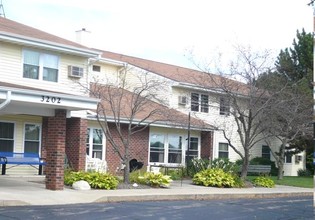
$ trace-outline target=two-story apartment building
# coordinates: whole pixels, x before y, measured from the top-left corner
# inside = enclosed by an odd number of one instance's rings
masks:
[[[100,126],[95,117],[97,106],[102,100],[90,96],[88,90],[94,79],[109,79],[113,81],[117,80],[122,69],[126,68],[126,62],[103,57],[101,52],[41,31],[25,25],[0,17],[0,70],[1,74],[0,87],[0,151],[11,152],[36,152],[46,159],[47,164],[45,168],[46,180],[46,188],[56,190],[63,189],[64,160],[66,156],[72,168],[76,170],[85,170],[86,155],[107,161],[109,172],[115,173],[121,166],[121,162],[116,153],[106,139]],[[151,163],[169,163],[180,164],[185,163],[187,147],[189,142],[191,156],[212,158],[212,135],[213,127],[200,120],[192,118],[189,139],[187,130],[188,118],[186,114],[155,102],[151,101],[150,108],[161,108],[168,115],[176,115],[178,122],[165,119],[157,121],[133,137],[130,145],[131,149],[131,156],[143,162],[146,166]],[[13,174],[18,172],[29,173],[37,173],[28,167],[14,168],[8,166],[7,174]]]
[[[239,155],[228,146],[228,142],[220,129],[224,129],[229,137],[241,152],[242,148],[237,131],[237,127],[233,118],[229,114],[231,107],[226,96],[221,91],[217,84],[213,84],[214,80],[220,81],[220,76],[211,74],[211,78],[203,72],[191,69],[185,68],[163,63],[125,55],[106,51],[103,50],[102,57],[121,61],[140,69],[150,74],[150,76],[165,83],[161,84],[161,90],[164,90],[160,94],[162,99],[166,100],[167,105],[172,108],[182,112],[186,114],[190,113],[192,116],[212,125],[217,128],[213,134],[213,153],[211,159],[220,158],[228,158],[232,161],[240,159]],[[284,175],[291,176],[296,176],[299,169],[305,169],[305,151],[296,155],[289,155],[285,157],[284,171]],[[258,157],[263,157],[274,160],[269,147],[277,149],[279,146],[275,140],[272,146],[267,146],[266,141],[260,141],[250,150],[251,158]],[[132,82],[136,81],[134,76],[128,77]],[[238,89],[242,87],[242,83],[239,82]],[[238,82],[230,82],[232,84]]]

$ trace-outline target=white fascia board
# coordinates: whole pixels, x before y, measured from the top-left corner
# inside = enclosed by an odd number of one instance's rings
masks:
[[[98,58],[100,59],[95,59],[95,62],[98,62],[108,64],[117,66],[124,67],[128,64],[127,63],[115,60],[104,58]]]
[[[218,93],[222,94],[225,92],[221,89],[211,89],[200,86],[194,84],[184,83],[176,83],[172,85],[174,86],[173,87],[183,88],[192,90],[196,90],[206,92]]]
[[[11,101],[21,102],[26,103],[39,104],[47,107],[73,110],[89,110],[87,109],[95,110],[99,101],[98,99],[87,97],[77,96],[57,93],[44,91],[20,89],[7,87],[0,87],[0,99],[6,100],[7,91],[11,91]]]
[[[0,32],[0,40],[17,44],[25,45],[42,48],[51,50],[58,51],[65,53],[70,54],[86,57],[97,57],[101,55],[101,53],[97,51],[72,46],[68,45],[55,43],[50,41],[41,40],[39,39],[26,37],[24,36],[11,34],[4,32]]]
[[[188,125],[187,127],[181,126],[174,124],[168,124],[161,122],[154,122],[156,123],[152,123],[148,126],[153,127],[170,128],[186,130],[188,130]],[[191,130],[200,131],[213,131],[216,129],[212,128],[203,128],[191,126],[190,128]],[[122,124],[129,124],[129,121],[126,119],[120,119],[119,123],[120,122]],[[87,116],[87,119],[92,120],[97,120],[96,117],[97,116]],[[112,118],[109,119],[108,117],[107,122],[111,122],[114,123],[116,122],[113,118]],[[139,122],[138,120],[134,120],[132,124],[138,124]],[[151,122],[149,122],[147,123],[143,122],[139,125],[147,125],[147,124]]]

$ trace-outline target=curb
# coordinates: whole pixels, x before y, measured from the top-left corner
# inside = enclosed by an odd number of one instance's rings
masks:
[[[293,196],[297,197],[308,196],[313,196],[313,192],[297,192],[295,193],[261,193],[247,194],[243,193],[237,194],[196,194],[174,195],[155,195],[123,196],[106,196],[98,199],[93,202],[95,203],[99,203],[122,202],[128,202],[135,201],[133,202],[148,201],[163,201],[186,200],[210,200],[233,199],[255,199],[264,198],[287,197]]]
[[[15,206],[29,206],[32,204],[19,200],[0,200],[0,207]]]

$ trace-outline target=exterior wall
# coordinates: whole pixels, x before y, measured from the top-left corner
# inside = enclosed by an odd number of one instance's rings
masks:
[[[84,85],[87,84],[87,58],[80,57],[63,54],[55,52],[45,51],[40,50],[2,42],[0,42],[0,69],[2,73],[1,77],[1,81],[4,82],[18,84],[23,86],[27,86],[51,91],[67,93],[77,95],[87,95],[84,86],[81,86],[77,83],[79,82]],[[58,82],[52,82],[41,80],[23,78],[23,48],[42,52],[59,56],[59,63]],[[83,67],[85,71],[84,77],[79,79],[68,77],[68,65],[72,65],[76,66]]]
[[[24,129],[25,123],[43,124],[42,123],[42,117],[25,115],[1,115],[0,117],[0,121],[15,123],[14,140],[14,152],[24,152]],[[38,174],[38,170],[32,167],[27,165],[28,166],[21,165],[13,168],[13,165],[7,165],[7,169],[6,174],[11,175],[36,175]],[[40,157],[45,157],[42,153]]]
[[[149,135],[149,128],[146,128],[146,129],[133,135],[130,141],[130,149],[129,147],[130,155],[130,159],[134,158],[144,163],[144,166],[146,166],[148,162],[148,157]],[[106,144],[106,159],[108,166],[108,171],[115,174],[117,173],[121,173],[121,160],[118,155],[113,148],[107,139]],[[120,146],[122,146],[121,142],[116,131],[113,123],[111,124],[110,125],[110,130],[116,143],[120,143]],[[122,125],[122,132],[125,136],[127,133],[127,125]]]
[[[67,120],[66,141],[66,154],[71,168],[76,171],[83,170],[85,170],[86,152],[86,140],[87,124],[87,120],[78,118],[68,118]]]
[[[298,176],[298,170],[301,169],[303,170],[306,169],[306,165],[305,167],[306,161],[306,154],[305,152],[301,152],[301,153],[292,156],[292,163],[285,163],[284,166],[284,176]],[[302,160],[300,161],[298,160],[298,156],[302,157]]]

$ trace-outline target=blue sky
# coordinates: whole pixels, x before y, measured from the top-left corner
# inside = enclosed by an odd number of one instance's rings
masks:
[[[227,54],[231,52],[232,45],[237,44],[248,45],[257,50],[270,49],[277,55],[280,50],[291,46],[292,42],[296,35],[296,31],[304,28],[308,32],[313,31],[313,9],[307,5],[309,0],[229,0],[222,1],[206,0],[90,0],[2,0],[5,12],[7,18],[31,26],[67,39],[75,41],[75,31],[85,27],[90,32],[88,45],[111,51],[187,67],[194,67],[189,58],[189,51],[193,52],[195,60],[210,60],[219,53]]]

